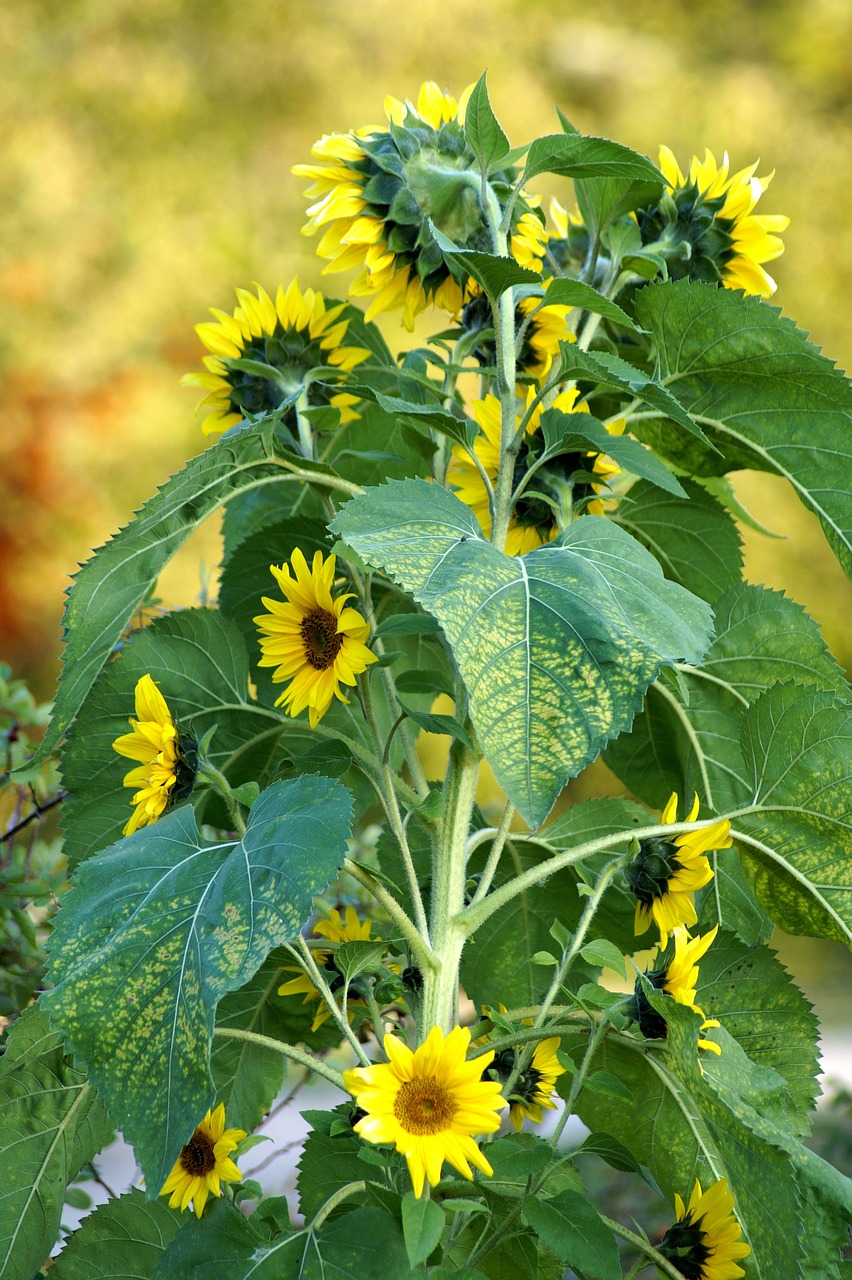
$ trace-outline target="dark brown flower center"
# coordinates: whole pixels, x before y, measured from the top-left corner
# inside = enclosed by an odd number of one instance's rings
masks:
[[[406,1132],[418,1135],[436,1134],[447,1129],[458,1108],[454,1099],[447,1089],[433,1077],[415,1079],[402,1083],[394,1104],[394,1115]]]
[[[304,645],[306,661],[317,670],[325,670],[332,666],[342,646],[344,637],[337,630],[337,618],[326,609],[316,606],[304,617],[301,625],[300,632]]]
[[[192,1176],[203,1176],[213,1171],[216,1163],[215,1158],[214,1143],[210,1136],[198,1128],[188,1143],[182,1148],[179,1159],[179,1163],[184,1171]]]

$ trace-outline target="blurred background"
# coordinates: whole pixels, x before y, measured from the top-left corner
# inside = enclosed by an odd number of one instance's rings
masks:
[[[69,575],[189,456],[205,447],[194,410],[198,393],[179,387],[180,373],[199,367],[202,348],[193,330],[213,305],[232,310],[234,286],[261,282],[269,291],[299,271],[303,285],[322,285],[312,241],[302,238],[304,183],[289,172],[322,133],[381,122],[384,94],[414,98],[422,80],[433,78],[456,95],[488,66],[492,103],[514,144],[557,127],[554,102],[584,131],[616,138],[656,158],[660,142],[671,145],[683,167],[693,152],[728,150],[735,169],[760,158],[759,174],[777,173],[758,211],[790,215],[786,254],[770,268],[780,285],[775,300],[842,367],[852,351],[852,166],[852,2],[845,0],[595,0],[457,0],[450,6],[427,0],[266,0],[29,0],[3,7],[0,38],[0,363],[4,408],[0,426],[0,656],[44,698],[51,697],[58,669],[62,601]],[[839,660],[852,670],[852,588],[835,563],[816,522],[778,479],[743,472],[735,479],[743,502],[783,540],[744,531],[751,580],[786,589],[813,612]],[[781,938],[782,953],[826,1021],[830,1067],[852,1081],[852,1046],[848,1030],[849,955],[840,947]],[[161,582],[159,593],[166,605],[188,604],[216,589],[217,529],[210,526],[194,539]],[[836,1134],[852,1131],[852,1104],[840,1094],[830,1126]],[[410,343],[392,316],[384,328],[393,348]],[[571,204],[569,190],[555,183],[538,188]],[[332,279],[331,293],[344,289],[346,277]]]

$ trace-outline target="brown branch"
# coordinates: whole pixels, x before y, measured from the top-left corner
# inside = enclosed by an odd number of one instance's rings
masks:
[[[62,802],[67,796],[68,792],[62,792],[41,806],[36,803],[33,811],[0,836],[0,844],[9,841],[17,834],[31,823]]]

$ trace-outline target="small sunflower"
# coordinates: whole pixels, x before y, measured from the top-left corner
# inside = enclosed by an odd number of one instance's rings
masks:
[[[303,234],[321,233],[316,253],[327,262],[324,273],[360,268],[349,294],[369,299],[367,320],[387,309],[402,308],[404,325],[412,330],[416,316],[432,303],[456,316],[462,308],[467,281],[454,275],[429,229],[428,219],[463,249],[493,250],[480,204],[480,178],[476,159],[464,136],[463,121],[470,86],[458,101],[430,81],[421,85],[416,104],[391,97],[385,99],[387,126],[367,127],[350,133],[324,136],[311,150],[318,163],[294,166],[293,172],[312,181],[305,194],[312,200]],[[521,264],[539,270],[548,238],[534,198],[521,192],[510,235],[511,251]],[[514,170],[491,174],[490,182],[500,196],[509,197]]]
[[[349,321],[341,318],[347,304],[328,305],[322,294],[309,288],[302,292],[296,277],[286,289],[280,285],[274,301],[264,289],[257,285],[257,297],[245,289],[236,289],[239,304],[231,315],[212,307],[216,321],[197,325],[195,330],[211,354],[203,359],[207,372],[185,374],[182,383],[203,389],[208,393],[202,404],[213,410],[202,424],[205,435],[223,431],[242,421],[246,413],[261,414],[274,411],[303,387],[314,404],[330,403],[341,410],[341,421],[349,421],[357,416],[352,409],[358,398],[342,391],[330,396],[326,389],[312,385],[318,373],[341,381],[371,354],[364,348],[343,345]],[[328,374],[328,365],[338,374]]]
[[[439,1182],[444,1161],[448,1162],[467,1179],[473,1179],[471,1164],[490,1176],[494,1171],[472,1136],[497,1131],[500,1121],[496,1113],[506,1105],[497,1082],[482,1079],[482,1073],[491,1063],[494,1054],[485,1054],[470,1062],[465,1059],[471,1036],[467,1028],[455,1027],[446,1037],[437,1025],[414,1052],[393,1035],[386,1035],[383,1042],[389,1062],[345,1071],[344,1086],[352,1093],[359,1108],[367,1113],[353,1126],[364,1140],[374,1143],[392,1143],[406,1159],[415,1195],[421,1196],[426,1179],[433,1187]]]
[[[220,1103],[213,1112],[208,1111],[188,1142],[183,1148],[159,1195],[170,1195],[169,1206],[184,1211],[192,1201],[195,1214],[200,1219],[209,1195],[221,1196],[221,1182],[240,1182],[243,1175],[230,1157],[239,1144],[247,1135],[243,1129],[225,1129],[225,1108]]]
[[[659,1251],[673,1263],[686,1280],[734,1280],[746,1274],[736,1261],[750,1255],[750,1246],[741,1239],[742,1229],[733,1211],[734,1199],[723,1177],[702,1193],[700,1181],[696,1180],[688,1205],[675,1193],[676,1222],[666,1233],[658,1247]]]
[[[694,1003],[699,975],[698,962],[710,947],[718,932],[718,925],[704,936],[691,939],[684,925],[676,925],[672,931],[674,942],[674,956],[658,968],[645,974],[651,984],[704,1017],[704,1011]],[[665,1019],[650,1004],[637,978],[634,992],[636,1016],[642,1034],[648,1038],[664,1038],[668,1034]],[[698,1047],[721,1054],[721,1047],[712,1040],[698,1039]],[[700,1029],[704,1031],[721,1025],[717,1020],[704,1018]]]
[[[584,504],[584,509],[591,514],[604,514],[604,501],[589,496],[600,492],[619,468],[602,454],[572,453],[555,458],[537,473],[534,484],[517,502],[509,527],[505,549],[506,554],[520,556],[552,540],[559,531],[556,515],[564,486],[568,488],[573,502]],[[491,518],[487,492],[481,474],[464,446],[454,445],[447,478],[459,498],[472,509],[487,537],[491,532]],[[501,456],[502,413],[499,398],[491,394],[473,403],[473,414],[481,433],[474,443],[474,451],[493,486],[496,482]],[[540,406],[532,415],[526,434],[526,448],[519,452],[514,480],[516,486],[534,459],[535,437],[542,411]],[[575,405],[579,393],[573,389],[559,394],[551,406],[566,414],[589,413],[588,404]],[[625,428],[622,421],[610,425],[611,434],[618,434]],[[531,402],[535,389],[529,388],[527,403]],[[516,426],[520,426],[520,417],[516,417]]]
[[[129,802],[136,808],[122,831],[124,835],[130,835],[141,827],[156,822],[170,806],[190,793],[194,774],[193,745],[188,737],[179,734],[166,701],[149,674],[140,678],[135,687],[135,708],[137,719],[130,718],[131,732],[116,739],[111,745],[116,753],[141,763],[125,775],[123,786],[139,788]]]
[[[629,888],[637,897],[635,929],[637,935],[645,932],[653,920],[660,929],[661,946],[665,947],[669,933],[679,924],[693,925],[698,921],[693,899],[694,892],[710,882],[714,873],[706,856],[707,852],[730,847],[732,843],[729,820],[709,824],[699,830],[680,834],[671,841],[658,837],[641,840],[639,851],[626,872]],[[678,795],[673,792],[661,816],[662,825],[677,822]],[[697,794],[686,822],[694,822],[698,816],[699,802]]]
[[[291,557],[294,574],[287,565],[269,566],[287,602],[262,597],[262,602],[271,612],[252,619],[261,631],[261,667],[274,666],[273,682],[289,681],[288,686],[274,704],[286,707],[293,717],[308,707],[311,728],[315,727],[328,710],[334,697],[345,703],[349,701],[340,691],[340,682],[353,687],[357,676],[378,659],[364,643],[370,628],[360,613],[345,604],[352,592],[334,597],[331,591],[335,575],[336,557],[332,555],[324,559],[321,551],[316,550],[310,570],[300,549],[296,548]]]
[[[557,1104],[552,1100],[556,1079],[566,1071],[559,1063],[557,1052],[560,1042],[560,1037],[554,1037],[537,1043],[530,1066],[519,1075],[508,1098],[511,1120],[516,1131],[520,1131],[525,1116],[537,1125],[541,1123],[543,1109],[555,1109]],[[517,1050],[509,1049],[498,1052],[488,1073],[504,1087],[514,1070]]]
[[[314,933],[336,943],[370,940],[372,923],[369,919],[361,922],[352,906],[346,906],[345,911],[345,923],[341,918],[339,910],[333,908],[329,913],[327,919],[319,921],[314,927]],[[331,1016],[331,1011],[321,999],[319,991],[315,988],[308,974],[301,970],[293,970],[299,974],[278,988],[277,994],[281,996],[304,994],[303,1005],[320,1000],[320,1005],[311,1027],[313,1033]],[[311,952],[317,967],[322,971],[332,994],[343,989],[345,980],[335,964],[333,952],[318,950]],[[351,1022],[353,1015],[353,1006],[364,1005],[364,1001],[357,997],[350,996],[346,1003]]]
[[[790,219],[781,215],[758,215],[752,211],[774,175],[755,177],[757,162],[731,175],[727,152],[720,165],[708,149],[703,161],[693,155],[686,175],[682,173],[670,148],[660,147],[660,168],[668,184],[668,194],[657,204],[638,211],[636,215],[644,244],[654,244],[666,259],[670,277],[721,282],[725,287],[742,289],[747,293],[767,298],[774,293],[777,285],[762,266],[783,254],[784,246],[779,234],[787,228]]]

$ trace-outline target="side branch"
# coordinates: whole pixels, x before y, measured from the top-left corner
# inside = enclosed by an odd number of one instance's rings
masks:
[[[299,1049],[267,1036],[241,1029],[216,1026],[213,1035],[219,1038],[241,1040],[278,1053],[300,1064],[308,1070],[321,1076],[346,1093],[342,1075],[324,1062]]]

